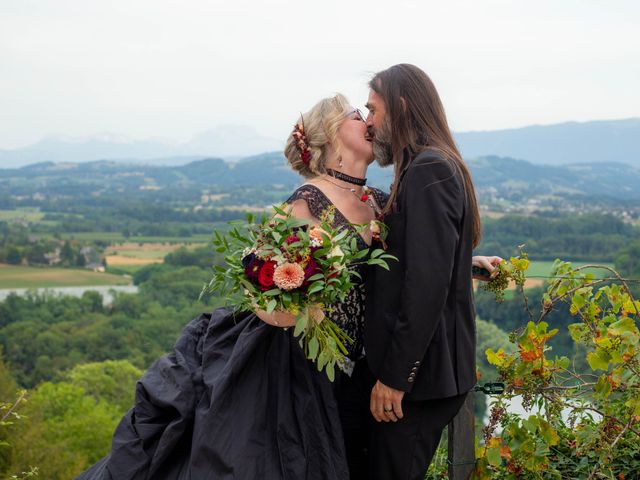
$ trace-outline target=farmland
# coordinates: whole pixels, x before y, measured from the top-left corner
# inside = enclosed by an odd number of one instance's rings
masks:
[[[6,289],[11,288],[40,288],[49,287],[82,286],[126,285],[131,283],[131,279],[120,275],[115,275],[107,273],[99,273],[84,269],[59,268],[45,267],[35,267],[19,266],[0,264],[0,288]]]

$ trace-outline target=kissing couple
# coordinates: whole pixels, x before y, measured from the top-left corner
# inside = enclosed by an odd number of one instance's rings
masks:
[[[375,74],[369,83],[366,117],[341,94],[321,100],[298,120],[283,151],[290,167],[305,179],[287,200],[293,216],[317,225],[326,209],[333,206],[335,227],[352,228],[380,217],[388,227],[387,252],[399,259],[389,263],[389,270],[368,267],[361,272],[362,281],[348,292],[346,299],[328,308],[328,316],[354,340],[348,347],[348,361],[333,383],[307,359],[291,327],[296,319],[287,312],[246,311],[238,313],[227,307],[197,317],[186,326],[171,353],[155,362],[137,384],[135,405],[123,418],[114,432],[111,453],[77,478],[84,480],[200,480],[213,479],[324,480],[369,479],[380,480],[423,480],[445,427],[457,413],[476,382],[475,353],[476,336],[472,286],[472,264],[490,271],[502,260],[498,257],[471,256],[481,237],[480,217],[471,175],[454,142],[438,92],[426,73],[414,65],[399,64]],[[394,176],[389,193],[366,186],[366,169],[375,159],[381,166],[393,166]],[[357,242],[366,249],[375,238],[370,228],[358,231]]]

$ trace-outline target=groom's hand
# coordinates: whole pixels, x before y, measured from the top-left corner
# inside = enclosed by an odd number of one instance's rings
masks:
[[[385,385],[378,380],[374,386],[371,393],[370,408],[372,414],[378,423],[382,421],[387,422],[391,421],[395,422],[399,419],[403,419],[402,400],[405,392],[391,388]]]

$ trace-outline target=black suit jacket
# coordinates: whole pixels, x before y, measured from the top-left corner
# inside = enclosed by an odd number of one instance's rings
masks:
[[[472,219],[465,197],[463,182],[451,163],[437,153],[427,151],[418,155],[402,176],[395,206],[384,219],[390,230],[387,240],[389,254],[397,256],[400,262],[390,261],[390,272],[378,267],[370,267],[367,277],[365,340],[365,351],[371,371],[383,384],[407,392],[407,400],[444,398],[468,392],[476,382],[475,359],[475,316],[472,294]]]

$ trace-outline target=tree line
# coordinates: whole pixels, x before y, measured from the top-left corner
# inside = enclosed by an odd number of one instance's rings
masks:
[[[617,253],[631,242],[640,240],[640,228],[630,225],[611,215],[586,214],[556,218],[514,216],[510,215],[497,219],[488,218],[483,220],[483,240],[478,252],[484,254],[498,254],[504,257],[517,254],[517,245],[525,244],[531,258],[538,260],[552,260],[559,258],[570,261],[615,262]]]

